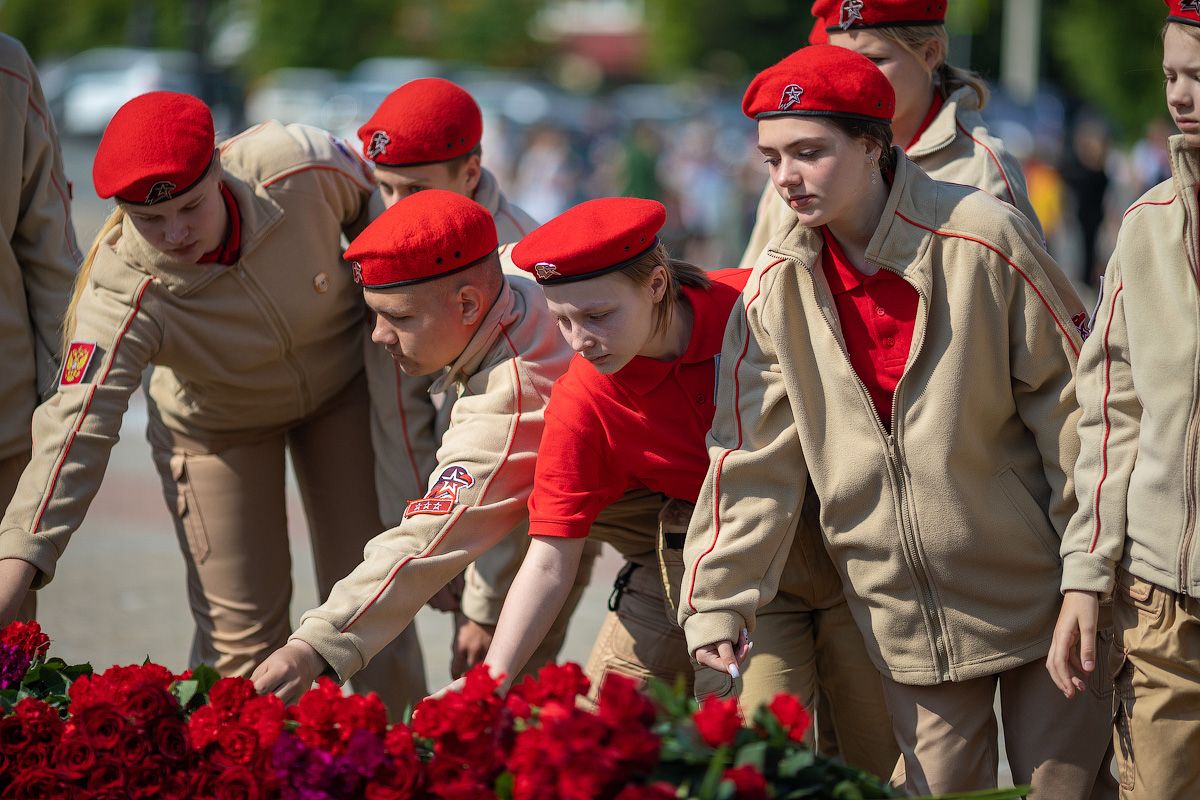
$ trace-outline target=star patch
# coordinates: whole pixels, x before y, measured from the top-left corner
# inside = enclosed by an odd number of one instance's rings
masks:
[[[175,184],[169,181],[163,180],[155,183],[148,192],[145,202],[148,206],[161,202],[167,201],[173,199],[173,193],[177,187]]]
[[[404,515],[404,519],[419,514],[436,515],[445,515],[451,513],[461,491],[474,485],[475,479],[465,467],[455,465],[445,469],[423,499],[410,501],[407,505]]]
[[[843,0],[840,11],[839,23],[839,27],[843,30],[850,28],[854,22],[863,22],[863,17],[862,13],[864,6],[864,0]]]
[[[63,368],[60,379],[60,386],[76,385],[82,383],[96,348],[96,344],[87,342],[72,342],[63,360]]]
[[[374,159],[383,154],[391,142],[390,136],[384,130],[378,130],[373,133],[368,147],[367,154],[368,158]]]
[[[356,285],[363,285],[363,272],[361,263],[357,261],[351,262],[352,276]]]
[[[1188,11],[1196,13],[1200,13],[1200,0],[1184,0],[1180,7],[1181,11]]]
[[[779,111],[786,111],[798,104],[804,91],[803,88],[796,84],[789,84],[784,88],[779,106]]]
[[[544,281],[554,277],[562,277],[555,264],[547,262],[540,262],[534,265],[535,273],[539,281]]]

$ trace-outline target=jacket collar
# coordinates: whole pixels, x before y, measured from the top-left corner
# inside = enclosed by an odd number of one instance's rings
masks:
[[[942,107],[930,124],[910,146],[907,153],[910,158],[917,159],[925,157],[950,145],[958,135],[958,121],[959,113],[977,112],[980,106],[979,98],[974,89],[968,86],[963,86],[951,93],[945,100]]]
[[[1200,182],[1200,150],[1187,146],[1185,138],[1181,133],[1169,138],[1169,150],[1172,170],[1172,174],[1176,189],[1181,195],[1194,195]]]
[[[932,291],[932,277],[928,258],[922,257],[927,250],[927,237],[914,235],[911,225],[900,220],[898,214],[933,229],[936,223],[926,220],[937,211],[938,196],[937,184],[909,159],[899,147],[893,146],[896,168],[889,194],[877,228],[866,248],[865,258],[904,276],[928,297]],[[768,247],[770,252],[796,261],[811,272],[819,262],[823,239],[819,231],[802,226],[797,222],[777,234],[776,244]]]
[[[128,264],[156,278],[173,294],[185,296],[203,287],[231,266],[217,263],[201,264],[182,263],[154,248],[137,230],[130,220],[124,219],[121,228],[121,235],[116,244],[117,255]],[[239,261],[247,259],[266,236],[283,218],[284,210],[264,191],[259,191],[241,178],[226,171],[223,181],[234,197],[241,217],[241,255]]]
[[[461,354],[431,386],[430,392],[435,394],[444,392],[456,383],[464,383],[481,370],[493,351],[495,345],[506,329],[518,321],[524,313],[524,301],[505,279],[498,297]]]
[[[500,212],[503,200],[503,196],[500,190],[498,181],[490,171],[481,167],[480,179],[472,198],[476,202],[483,206],[494,217]]]
[[[644,395],[654,390],[675,370],[681,365],[712,360],[720,352],[725,330],[725,320],[719,318],[712,297],[704,290],[691,287],[683,287],[683,295],[692,312],[692,327],[688,344],[683,354],[672,360],[662,360],[636,356],[618,372],[608,377],[617,384],[633,392]]]

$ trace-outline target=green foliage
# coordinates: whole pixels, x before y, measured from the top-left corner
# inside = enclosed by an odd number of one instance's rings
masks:
[[[72,683],[81,676],[93,674],[90,664],[69,665],[59,657],[46,660],[36,659],[28,670],[20,685],[16,688],[0,691],[0,711],[8,711],[22,699],[30,697],[42,700],[65,716],[69,705],[69,690]]]
[[[200,665],[192,671],[190,679],[178,682],[172,685],[171,690],[179,703],[180,707],[186,710],[193,710],[206,702],[207,694],[214,684],[220,679],[220,675],[212,668],[206,665]]]
[[[1118,9],[1100,0],[1060,0],[1046,3],[1044,24],[1052,58],[1062,70],[1065,85],[1120,124],[1125,139],[1135,139],[1142,133],[1147,120],[1166,115],[1161,69],[1162,48],[1159,32],[1165,20],[1165,7],[1160,0],[1125,0]]]
[[[69,56],[93,47],[131,45],[167,48],[184,47],[185,4],[175,0],[83,0],[70,2],[70,13],[49,13],[44,0],[6,0],[0,3],[0,29],[22,41],[28,51],[37,59]]]

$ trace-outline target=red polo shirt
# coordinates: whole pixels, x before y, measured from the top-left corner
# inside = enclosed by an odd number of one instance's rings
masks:
[[[228,226],[225,239],[219,247],[205,254],[199,259],[199,263],[219,263],[225,265],[231,265],[237,262],[240,256],[240,214],[235,197],[222,181],[220,189],[227,213]]]
[[[714,413],[716,375],[727,320],[751,271],[732,269],[709,273],[713,282],[708,290],[684,289],[684,295],[693,313],[692,331],[686,351],[674,362],[637,357],[614,375],[603,375],[577,354],[563,377],[556,382],[545,415],[546,422],[536,466],[534,487],[529,502],[531,535],[585,538],[599,513],[630,489],[644,487],[671,497],[695,502],[709,464],[706,441]]]
[[[855,372],[866,388],[885,427],[890,430],[893,395],[906,363],[911,343],[918,301],[916,289],[894,272],[881,268],[873,276],[864,275],[850,264],[836,239],[822,226],[821,231],[825,244],[822,253],[823,272],[833,293],[848,355]]]
[[[932,123],[944,104],[944,98],[939,91],[935,90],[931,104],[925,116],[913,136],[911,140],[904,148],[906,152],[912,145],[916,143]]]

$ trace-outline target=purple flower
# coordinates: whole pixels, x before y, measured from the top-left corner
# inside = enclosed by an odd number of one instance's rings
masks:
[[[29,668],[31,661],[31,656],[14,645],[0,643],[0,690],[15,688],[19,686]]]
[[[356,774],[364,778],[372,778],[385,760],[384,744],[381,736],[364,729],[357,729],[351,736],[347,743],[346,752],[339,761],[345,764]]]

